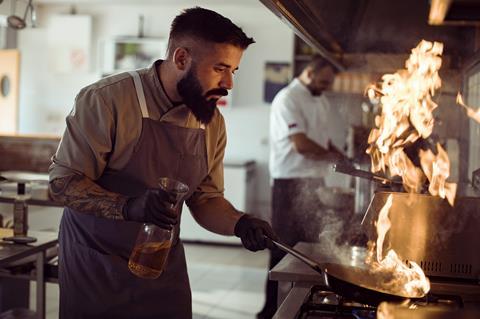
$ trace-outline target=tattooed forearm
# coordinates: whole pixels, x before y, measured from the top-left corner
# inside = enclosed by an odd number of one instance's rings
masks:
[[[57,202],[61,203],[68,207],[87,214],[93,214],[97,216],[112,219],[123,219],[122,209],[128,197],[119,194],[107,191],[85,176],[75,174],[70,176],[55,179],[49,183],[50,197]]]

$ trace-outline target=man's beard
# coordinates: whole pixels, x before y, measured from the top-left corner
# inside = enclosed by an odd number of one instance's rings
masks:
[[[308,87],[312,96],[317,97],[321,96],[325,90],[325,88],[320,88]]]
[[[221,88],[213,89],[209,91],[204,95],[202,93],[202,88],[200,83],[194,72],[194,64],[192,66],[185,76],[177,83],[177,91],[182,98],[185,105],[189,108],[196,118],[197,120],[206,125],[211,121],[215,111],[218,99],[213,99],[207,100],[208,97],[212,95],[219,95],[224,96],[228,95],[228,90]]]

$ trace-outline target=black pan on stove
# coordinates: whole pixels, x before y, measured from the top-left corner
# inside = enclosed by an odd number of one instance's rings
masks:
[[[271,241],[282,250],[297,258],[322,275],[327,285],[336,293],[344,297],[353,299],[358,302],[364,303],[375,306],[384,301],[402,301],[408,299],[414,300],[425,297],[425,294],[419,293],[409,295],[398,291],[383,284],[383,277],[374,274],[367,269],[345,265],[329,263],[322,266],[315,261],[306,256],[300,252],[286,245],[274,240]]]

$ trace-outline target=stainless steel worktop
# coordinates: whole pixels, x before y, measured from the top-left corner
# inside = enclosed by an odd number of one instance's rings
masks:
[[[307,298],[313,285],[325,285],[323,278],[320,274],[309,267],[299,260],[292,256],[287,254],[274,268],[269,271],[269,280],[279,281],[279,307],[273,319],[289,319],[296,318],[301,306]],[[320,263],[339,261],[333,254],[329,256],[324,253],[328,250],[326,246],[319,243],[312,243],[300,242],[293,247]]]

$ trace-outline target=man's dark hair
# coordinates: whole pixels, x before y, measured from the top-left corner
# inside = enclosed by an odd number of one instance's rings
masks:
[[[242,29],[236,25],[229,19],[213,11],[199,7],[185,9],[182,13],[175,17],[171,25],[169,40],[169,52],[176,41],[180,40],[185,37],[193,37],[198,39],[215,43],[222,43],[231,44],[245,50],[250,44],[255,43],[254,39],[246,36]]]
[[[310,68],[314,71],[312,72],[317,72],[326,67],[331,67],[335,74],[336,73],[338,72],[337,68],[332,65],[331,63],[321,56],[317,54],[313,55],[308,63],[305,68]]]

